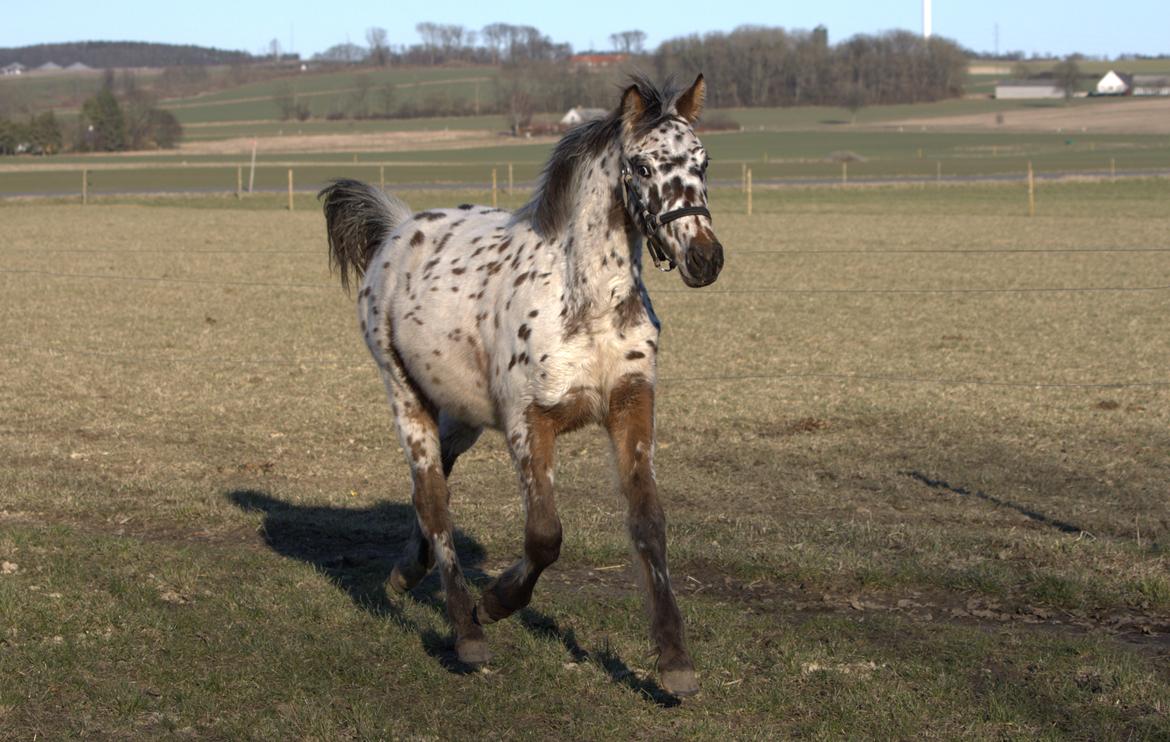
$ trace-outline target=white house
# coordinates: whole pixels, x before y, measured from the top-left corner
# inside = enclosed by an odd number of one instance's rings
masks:
[[[1110,69],[1101,79],[1097,84],[1095,91],[1097,95],[1110,96],[1124,95],[1130,91],[1130,85],[1124,77]]]
[[[604,109],[594,108],[586,108],[578,106],[569,110],[560,120],[560,124],[565,127],[571,127],[592,120],[604,118],[608,115],[608,111]]]
[[[1064,98],[1064,91],[1051,80],[1037,79],[1039,80],[1008,80],[997,83],[994,96],[998,99],[1059,99]]]
[[[13,76],[22,75],[27,69],[24,65],[18,62],[15,62],[0,68],[0,76]]]

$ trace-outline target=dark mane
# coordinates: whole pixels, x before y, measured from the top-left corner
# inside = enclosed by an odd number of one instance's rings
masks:
[[[578,125],[571,130],[558,142],[542,172],[539,183],[531,199],[514,214],[517,220],[529,220],[537,233],[546,240],[558,236],[569,220],[581,167],[601,155],[610,144],[620,139],[623,125],[621,104],[606,117]],[[657,86],[643,75],[632,75],[628,84],[636,88],[643,100],[644,112],[633,124],[633,132],[637,137],[652,130],[665,119],[674,115],[675,105],[682,92],[670,78],[661,86]]]

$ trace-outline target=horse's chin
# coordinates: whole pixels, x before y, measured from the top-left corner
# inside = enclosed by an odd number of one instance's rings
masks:
[[[701,288],[712,284],[718,279],[718,274],[713,275],[708,279],[697,279],[691,276],[684,270],[680,266],[679,274],[684,284],[690,288]]]

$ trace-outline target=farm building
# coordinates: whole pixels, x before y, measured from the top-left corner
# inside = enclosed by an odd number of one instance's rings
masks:
[[[998,99],[1058,99],[1064,97],[1064,91],[1050,79],[1040,79],[1036,80],[1007,80],[997,83],[994,96]]]
[[[62,70],[61,66],[51,61],[49,61],[35,68],[35,71],[41,73],[58,72]]]
[[[628,57],[624,54],[577,54],[570,57],[570,66],[573,68],[600,69],[620,64],[626,61]]]
[[[0,76],[14,76],[23,74],[27,68],[24,65],[18,62],[16,62],[0,68]]]
[[[592,108],[586,108],[578,106],[569,110],[562,118],[559,123],[565,127],[571,127],[591,120],[600,119],[606,117],[609,113],[606,109]]]
[[[1136,96],[1170,96],[1170,76],[1162,75],[1133,75],[1132,94]]]
[[[1108,96],[1125,95],[1131,91],[1132,76],[1120,74],[1110,69],[1097,83],[1095,89],[1095,95]]]

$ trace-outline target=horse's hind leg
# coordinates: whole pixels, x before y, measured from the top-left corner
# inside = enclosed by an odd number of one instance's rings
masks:
[[[482,628],[472,620],[472,601],[454,547],[454,527],[448,509],[449,493],[441,462],[441,453],[437,415],[432,406],[420,397],[404,374],[388,374],[387,380],[400,439],[412,473],[412,500],[416,511],[418,524],[404,554],[391,577],[392,585],[396,580],[404,587],[414,578],[420,579],[418,569],[424,576],[427,570],[421,566],[433,559],[438,566],[446,599],[448,615],[455,632],[457,653],[460,661],[472,664],[486,662],[489,656]]]
[[[651,625],[651,636],[659,653],[658,668],[664,689],[677,695],[689,695],[699,691],[692,661],[686,648],[682,619],[672,591],[666,561],[666,522],[658,497],[652,459],[654,440],[654,391],[651,383],[640,377],[628,377],[611,395],[609,414],[606,423],[614,449],[621,489],[628,502],[628,527],[633,545],[642,569],[647,594]]]
[[[425,537],[417,518],[413,522],[412,530],[406,546],[392,571],[389,582],[392,589],[401,593],[413,589],[433,568],[435,560],[429,544],[429,539]],[[483,429],[467,426],[443,413],[439,414],[439,430],[442,468],[444,477],[449,476],[457,458],[472,446],[478,438]]]
[[[533,407],[523,420],[509,426],[509,445],[518,470],[526,512],[524,556],[494,580],[484,591],[475,611],[475,618],[481,625],[499,620],[528,605],[540,573],[558,559],[562,537],[561,524],[556,512],[552,486],[553,451],[557,428],[555,421]]]

